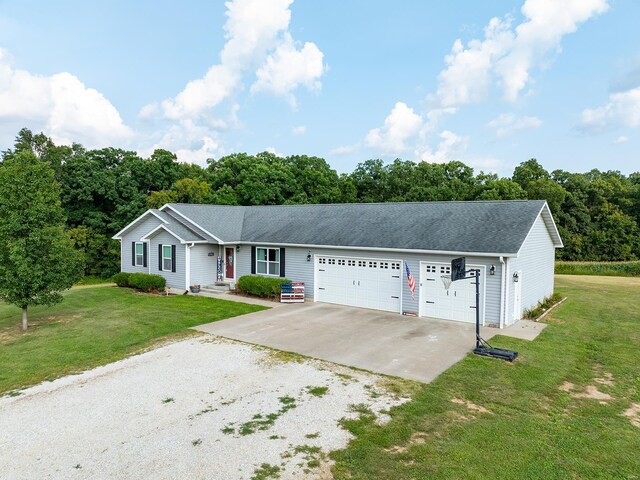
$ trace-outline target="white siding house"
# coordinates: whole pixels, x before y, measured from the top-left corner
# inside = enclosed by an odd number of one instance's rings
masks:
[[[156,273],[165,277],[169,287],[185,289],[194,284],[211,285],[221,276],[223,282],[233,284],[243,275],[268,275],[305,283],[307,299],[422,316],[466,322],[475,322],[475,279],[455,281],[449,289],[444,288],[442,275],[449,275],[452,258],[465,256],[467,268],[480,269],[480,317],[483,324],[505,327],[520,319],[524,311],[552,294],[555,251],[562,243],[547,204],[543,201],[491,201],[487,202],[438,202],[248,207],[208,205],[168,204],[157,210],[149,210],[113,237],[122,241],[122,271]],[[171,247],[173,254],[170,264],[163,264],[162,246]],[[141,264],[139,242],[145,242],[145,261]],[[407,266],[415,282],[414,292],[409,289]]]

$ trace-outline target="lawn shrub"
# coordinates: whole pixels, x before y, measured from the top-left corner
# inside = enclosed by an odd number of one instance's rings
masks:
[[[246,276],[240,277],[237,284],[237,288],[242,292],[264,298],[278,298],[280,294],[280,284],[291,282],[290,280],[283,278],[276,278],[250,275]]]
[[[157,291],[163,291],[166,285],[166,278],[156,274],[134,273],[130,275],[129,282],[129,286],[136,289],[144,292]]]
[[[120,287],[130,287],[130,278],[131,274],[126,272],[121,272],[116,274],[112,277],[112,278],[115,283]]]
[[[640,276],[640,261],[618,262],[578,262],[558,261],[555,265],[555,274],[582,275],[618,276],[632,277],[636,277]]]
[[[533,308],[525,311],[523,315],[523,318],[532,320],[536,319],[546,311],[557,303],[562,300],[562,295],[556,292],[542,300],[540,303]]]

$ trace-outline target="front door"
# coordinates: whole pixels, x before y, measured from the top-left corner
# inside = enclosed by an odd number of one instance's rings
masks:
[[[234,254],[235,248],[231,247],[231,248],[225,247],[225,277],[228,279],[234,279],[234,265],[235,259]]]

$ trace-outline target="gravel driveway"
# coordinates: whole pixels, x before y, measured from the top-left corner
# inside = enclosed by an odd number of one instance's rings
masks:
[[[68,478],[73,479],[231,479],[272,478],[268,473],[277,473],[281,479],[329,478],[326,453],[345,446],[351,435],[338,425],[341,418],[355,418],[366,404],[383,422],[387,416],[380,412],[402,402],[380,386],[380,377],[315,360],[291,361],[270,350],[208,336],[204,336],[170,344],[84,373],[41,384],[26,390],[20,396],[0,398],[0,468],[2,479]]]

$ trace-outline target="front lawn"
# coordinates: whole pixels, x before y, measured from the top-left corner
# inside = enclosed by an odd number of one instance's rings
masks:
[[[264,307],[204,297],[182,296],[159,297],[135,293],[131,289],[108,287],[78,288],[68,291],[63,302],[51,308],[43,307],[30,308],[30,327],[27,333],[20,332],[20,312],[19,308],[0,303],[0,394],[45,380],[51,380],[60,376],[117,360],[142,349],[167,336],[190,335],[189,327],[264,309]]]
[[[470,355],[431,384],[420,388],[413,401],[393,409],[391,422],[383,426],[375,426],[365,414],[359,422],[345,422],[356,436],[347,449],[331,454],[337,462],[334,468],[335,479],[468,479],[507,478],[515,479],[638,478],[640,465],[640,278],[557,276],[557,291],[569,298],[544,319],[549,325],[536,341],[530,342],[500,336],[491,342],[497,346],[517,349],[521,356],[513,363]]]

